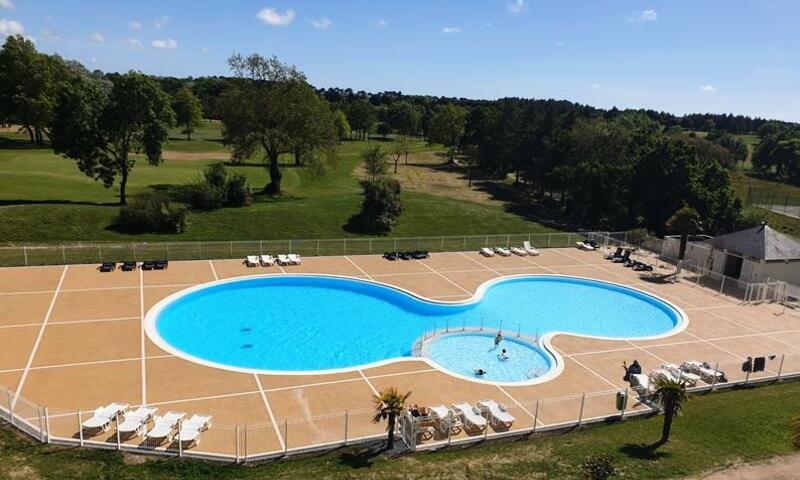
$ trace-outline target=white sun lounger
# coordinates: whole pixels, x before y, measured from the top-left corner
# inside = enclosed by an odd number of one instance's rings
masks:
[[[517,247],[511,247],[510,250],[513,253],[519,256],[527,256],[528,254],[524,249]]]
[[[160,443],[165,440],[170,440],[178,423],[186,414],[182,412],[169,411],[163,416],[156,416],[153,428],[145,434],[146,439]]]
[[[487,426],[487,421],[481,414],[481,410],[465,402],[459,402],[452,405],[454,410],[461,418],[463,424],[473,430],[483,431]]]
[[[695,386],[700,379],[701,379],[700,375],[684,371],[677,365],[669,363],[667,364],[663,364],[662,368],[670,372],[674,376],[686,382],[688,386]]]
[[[495,247],[495,252],[500,255],[506,257],[511,256],[511,251],[505,248],[501,247]]]
[[[523,247],[526,252],[530,255],[535,256],[539,255],[539,250],[533,247],[529,241],[524,241],[523,243]]]
[[[199,444],[200,434],[211,426],[212,418],[211,416],[204,416],[195,414],[188,420],[182,423],[178,436],[178,441],[179,441],[187,446]]]
[[[505,405],[497,403],[496,401],[490,399],[477,402],[477,405],[481,411],[486,413],[490,424],[496,429],[510,429],[516,418],[508,412]]]
[[[429,407],[428,409],[432,418],[436,421],[435,427],[441,434],[445,435],[452,430],[460,431],[462,424],[455,416],[453,412],[449,408],[442,404],[438,404]]]
[[[126,413],[123,422],[118,425],[118,430],[121,434],[132,435],[134,434],[139,435],[143,434],[144,428],[157,412],[159,408],[142,406],[134,411]]]
[[[724,373],[713,368],[705,366],[702,362],[692,360],[685,362],[681,365],[681,370],[699,375],[703,381],[709,384],[717,383],[727,381]]]
[[[291,263],[287,255],[283,254],[279,254],[277,258],[277,263],[280,265],[288,265]]]
[[[291,254],[291,253],[287,255],[287,257],[290,263],[294,265],[298,265],[302,264],[302,261],[300,255],[296,254]]]
[[[583,242],[576,242],[576,245],[579,249],[588,251],[592,251],[596,250],[596,248],[590,244]]]
[[[122,414],[128,409],[129,405],[115,402],[103,407],[99,407],[93,412],[93,416],[82,423],[82,428],[89,430],[100,430],[107,431],[111,423],[115,418],[117,414]]]
[[[657,379],[662,378],[666,379],[671,381],[678,382],[682,381],[682,379],[668,370],[663,368],[652,370],[649,375],[652,383],[654,383]]]
[[[653,393],[653,386],[648,376],[643,374],[631,374],[630,377],[631,387],[641,395],[647,395]]]
[[[274,265],[275,261],[274,257],[270,255],[260,255],[259,259],[262,266],[270,266]]]
[[[251,255],[246,257],[245,262],[246,266],[251,267],[255,267],[260,265],[260,261],[258,256],[254,255]]]
[[[488,257],[494,257],[495,255],[494,251],[489,248],[488,248],[485,247],[480,249],[480,254],[485,256]]]

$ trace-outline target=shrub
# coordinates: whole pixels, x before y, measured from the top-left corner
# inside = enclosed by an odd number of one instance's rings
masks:
[[[606,480],[616,475],[616,470],[614,466],[613,461],[609,456],[603,455],[592,455],[582,463],[582,467],[585,477],[591,480]]]
[[[383,178],[374,182],[364,182],[364,199],[362,203],[360,216],[363,229],[369,232],[386,234],[390,232],[396,224],[398,218],[403,211],[403,207],[399,197],[401,188],[398,181],[388,178]]]
[[[227,172],[223,163],[219,162],[208,165],[205,169],[200,180],[188,186],[188,202],[192,209],[199,210],[214,210],[225,207],[241,207],[250,203],[250,193],[248,183],[245,175],[237,173],[232,175]]]
[[[158,192],[145,192],[136,195],[128,204],[121,209],[116,223],[120,229],[133,233],[180,233],[184,231],[186,226],[186,209],[179,205],[171,204],[168,196]]]

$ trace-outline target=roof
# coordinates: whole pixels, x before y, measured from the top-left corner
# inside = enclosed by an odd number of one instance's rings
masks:
[[[800,260],[800,243],[787,235],[778,232],[765,224],[759,226],[717,237],[705,242],[717,249],[722,249],[748,257],[768,261]]]

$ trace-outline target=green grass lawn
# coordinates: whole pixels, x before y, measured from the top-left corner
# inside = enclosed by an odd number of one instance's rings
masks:
[[[165,150],[184,152],[220,152],[229,153],[228,149],[223,145],[222,140],[221,125],[219,121],[211,120],[204,120],[203,125],[195,130],[191,136],[191,141],[187,140],[186,135],[182,133],[182,128],[178,127],[174,128],[170,131],[169,139],[168,143],[164,146]]]
[[[255,466],[235,466],[174,459],[147,459],[105,451],[39,445],[4,426],[0,430],[0,478],[85,479],[258,479],[277,478],[286,480],[315,478],[356,479],[468,479],[496,478],[583,479],[580,465],[591,453],[611,456],[622,478],[641,479],[681,478],[738,463],[757,461],[793,452],[790,441],[790,419],[800,414],[800,381],[771,386],[722,392],[693,398],[674,425],[672,438],[667,445],[653,452],[645,447],[659,438],[662,421],[660,416],[594,427],[559,435],[492,442],[460,448],[388,458],[361,447],[353,447],[300,459],[275,461]]]
[[[358,212],[361,200],[361,189],[354,174],[364,142],[345,142],[339,147],[337,161],[323,174],[291,165],[292,159],[287,157],[283,180],[284,195],[278,199],[257,194],[252,205],[244,208],[189,213],[187,232],[177,235],[128,235],[109,229],[118,211],[118,192],[116,186],[108,189],[79,172],[74,162],[55,155],[49,149],[25,147],[15,143],[16,148],[0,148],[0,239],[7,242],[106,241],[256,240],[261,239],[338,238],[356,235],[344,229],[349,218]],[[455,200],[430,194],[406,191],[402,194],[405,210],[392,236],[452,235],[502,233],[531,233],[551,231],[541,225],[494,205]],[[184,159],[165,161],[161,166],[151,166],[141,159],[133,169],[128,186],[129,194],[156,188],[183,185],[197,179],[201,170],[213,160]],[[216,151],[224,153],[218,123],[207,123],[190,141],[174,139],[164,148],[171,151],[195,152]],[[254,162],[229,168],[234,171],[245,173],[254,188],[259,189],[266,183],[267,173],[262,163]],[[414,148],[420,150],[428,148],[420,141]],[[172,137],[181,136],[176,129]]]
[[[784,183],[765,180],[749,175],[745,172],[739,171],[731,171],[730,176],[732,185],[745,205],[751,197],[754,202],[759,198],[765,199],[772,198],[777,198],[779,203],[783,202],[786,197],[789,201],[789,205],[800,205],[800,187]],[[798,219],[770,211],[764,210],[768,224],[772,227],[787,234],[800,238],[800,219]]]

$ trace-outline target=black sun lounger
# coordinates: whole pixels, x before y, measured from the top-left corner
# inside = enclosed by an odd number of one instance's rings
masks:
[[[142,263],[141,268],[143,270],[153,270],[155,267],[155,262],[151,260],[147,260]]]
[[[419,250],[412,252],[412,258],[417,259],[424,259],[429,258],[429,252],[425,250]]]
[[[627,249],[621,256],[611,259],[615,263],[626,263],[630,260],[630,256],[633,251],[632,249]]]
[[[603,257],[607,260],[612,260],[612,259],[621,257],[623,252],[623,248],[618,246],[616,250],[613,254],[609,254]]]
[[[127,262],[123,262],[122,266],[119,268],[124,271],[132,271],[136,269],[137,267],[137,262],[133,261],[125,261]]]
[[[157,270],[162,270],[167,268],[168,266],[168,260],[162,259],[160,260],[155,260],[154,263],[154,268]]]
[[[386,259],[392,261],[396,261],[398,258],[398,252],[385,252],[383,256]]]
[[[411,260],[413,257],[413,252],[407,251],[405,252],[398,252],[398,258],[402,259],[403,260]]]
[[[110,272],[116,269],[116,264],[113,262],[103,262],[97,269],[101,272]]]

